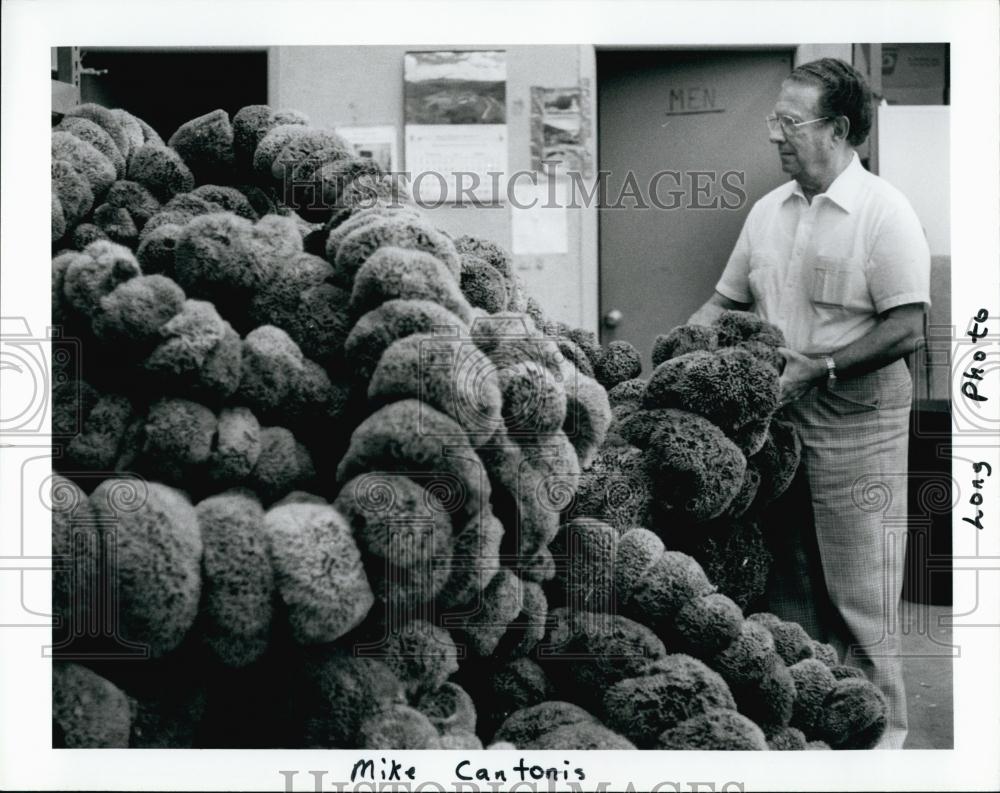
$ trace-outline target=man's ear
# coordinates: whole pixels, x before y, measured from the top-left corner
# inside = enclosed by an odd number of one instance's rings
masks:
[[[833,121],[833,125],[834,135],[836,139],[842,139],[846,140],[850,132],[850,120],[845,116],[836,116]]]

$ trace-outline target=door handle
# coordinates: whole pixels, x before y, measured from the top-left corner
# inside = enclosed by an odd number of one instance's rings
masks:
[[[605,314],[603,319],[604,325],[608,328],[615,328],[621,323],[624,317],[623,313],[617,309],[612,309]]]

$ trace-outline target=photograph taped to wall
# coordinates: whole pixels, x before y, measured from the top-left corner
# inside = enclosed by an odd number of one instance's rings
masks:
[[[398,164],[397,143],[397,128],[391,125],[358,127],[354,126],[338,126],[335,130],[352,144],[358,156],[374,160],[385,173],[391,173]]]
[[[539,171],[549,168],[557,172],[575,171],[588,178],[591,174],[591,160],[587,143],[590,133],[590,105],[589,84],[565,88],[531,86],[531,145],[532,167]]]
[[[21,569],[17,595],[0,621],[11,636],[0,738],[0,788],[27,789],[41,779],[47,788],[98,787],[111,778],[118,787],[311,790],[326,785],[347,791],[379,786],[380,774],[400,774],[402,789],[799,789],[834,782],[840,787],[895,785],[961,788],[966,774],[981,783],[995,764],[990,739],[995,648],[977,646],[966,623],[992,623],[991,598],[955,571],[955,603],[929,605],[928,573],[949,574],[952,554],[975,560],[959,533],[945,554],[931,534],[975,511],[969,459],[995,459],[995,403],[955,405],[955,427],[950,413],[915,409],[907,582],[914,607],[891,630],[903,634],[913,747],[937,752],[659,752],[659,749],[861,749],[880,731],[880,702],[840,653],[796,630],[797,620],[772,621],[752,596],[786,531],[808,511],[787,505],[769,530],[751,496],[749,512],[701,521],[680,520],[673,502],[670,532],[653,512],[641,512],[670,491],[672,479],[662,474],[655,487],[634,488],[628,460],[649,457],[648,448],[611,445],[623,440],[613,425],[589,453],[568,413],[534,463],[565,488],[567,479],[550,465],[560,455],[577,460],[575,498],[568,504],[553,493],[552,510],[559,512],[556,537],[533,549],[520,516],[544,521],[546,502],[516,505],[505,514],[502,489],[506,485],[487,467],[483,430],[446,400],[431,410],[418,385],[415,399],[401,399],[375,384],[407,366],[408,337],[393,341],[391,355],[379,325],[359,343],[361,318],[391,302],[431,302],[430,318],[460,317],[451,327],[461,335],[466,315],[520,312],[548,335],[579,374],[576,385],[593,382],[606,394],[633,372],[633,338],[663,351],[668,321],[653,335],[635,332],[639,312],[609,301],[602,280],[615,268],[633,291],[655,294],[665,316],[691,295],[636,275],[635,261],[655,260],[663,270],[706,267],[653,242],[637,226],[621,237],[629,243],[604,256],[605,225],[616,214],[638,220],[644,209],[609,210],[615,194],[582,208],[561,192],[558,229],[528,210],[519,229],[516,206],[496,230],[472,210],[410,205],[386,237],[369,228],[336,237],[323,226],[334,217],[286,205],[274,170],[260,165],[295,159],[317,142],[328,144],[329,117],[357,118],[361,123],[393,120],[380,106],[394,101],[405,124],[408,107],[398,91],[401,55],[347,43],[364,70],[391,61],[394,88],[371,92],[381,78],[365,75],[373,110],[356,116],[328,109],[337,102],[361,109],[346,72],[333,85],[310,81],[305,105],[284,101],[292,89],[281,80],[300,72],[320,74],[315,53],[289,46],[268,47],[268,110],[248,150],[238,109],[193,116],[186,130],[146,130],[138,115],[117,113],[117,124],[98,109],[53,118],[52,179],[44,140],[38,178],[19,178],[26,205],[54,208],[40,225],[35,212],[23,212],[24,228],[11,224],[10,173],[4,177],[5,253],[16,243],[41,265],[19,270],[26,325],[12,333],[4,322],[4,391],[27,367],[6,365],[11,346],[49,343],[51,382],[68,373],[49,408],[56,437],[34,431],[41,443],[18,448],[17,417],[0,410],[5,459],[19,463],[0,500],[4,525],[21,525],[22,559],[47,558],[67,536],[79,541],[68,579],[62,557],[53,561],[51,599],[57,617],[67,608],[61,583],[76,577],[78,603],[95,593],[87,575],[109,575],[111,546],[101,544],[121,537],[119,567],[126,572],[119,630],[67,645],[53,635],[57,660],[39,665],[38,635],[50,628],[50,573],[38,567]],[[534,167],[534,140],[524,136],[531,85],[574,85],[612,46],[578,46],[584,57],[551,58],[553,76],[540,63],[547,45],[508,47],[510,131],[486,145],[449,119],[430,128],[434,145],[406,164],[431,171],[493,166],[503,159],[503,187],[518,205],[545,199],[540,190],[506,182],[507,162]],[[950,271],[952,239],[991,252],[961,190],[953,191],[954,219],[934,217],[933,309],[947,304],[954,283],[958,301],[971,297],[978,307],[995,268],[974,268],[962,259],[962,273]],[[933,367],[946,404],[973,352],[992,355],[996,314],[992,308],[931,321],[948,347],[941,358],[915,358],[914,379]],[[691,138],[689,149],[703,150],[677,170],[681,178],[663,186],[683,194],[680,209],[650,209],[652,217],[696,217],[750,212],[749,202],[734,210],[696,205],[720,200],[732,183],[695,177],[704,167],[712,129],[732,118],[733,103]],[[443,588],[417,609],[396,609],[385,583],[418,598],[438,585],[448,559],[447,595],[466,555],[455,550],[468,526],[482,527],[483,546],[496,541],[496,552],[476,556],[493,575],[475,598],[450,603]],[[417,448],[429,436],[481,466],[491,491],[478,511],[461,519],[451,503],[435,511],[458,479],[467,498],[475,489],[468,469],[443,461],[428,476],[425,449]],[[656,562],[622,589],[636,595],[626,610],[616,611],[616,576],[593,567],[608,547],[652,552]],[[934,107],[934,123],[899,151],[889,170],[912,177],[906,153],[924,153],[941,142],[935,130],[966,121],[969,99]],[[660,615],[662,586],[693,571],[673,569],[682,556],[701,569],[715,592],[691,597]],[[759,437],[707,420],[697,425],[720,444],[707,472],[721,471],[733,445],[746,461]],[[394,495],[392,516],[413,536],[428,540],[399,549],[379,548],[386,486]],[[544,290],[502,271],[509,252],[536,250],[539,274],[550,279]],[[798,711],[798,684],[805,663],[825,692],[811,716]],[[586,299],[594,282],[593,322],[560,324],[559,300]],[[924,160],[938,188],[965,187],[961,161],[942,177],[940,150]],[[162,181],[137,166],[146,147],[169,161],[180,181]],[[359,413],[338,410],[344,378],[365,375]],[[380,475],[352,504],[342,474],[363,479],[389,460],[401,470]],[[413,265],[454,275],[457,290],[415,283]],[[731,645],[706,647],[701,618],[719,617]],[[863,45],[796,45],[796,61]],[[909,110],[889,113],[885,140],[904,138]],[[94,200],[87,210],[77,207],[72,175],[83,176]],[[245,260],[269,263],[251,288],[237,265]],[[993,554],[990,514],[977,536],[979,554]],[[171,748],[170,753],[101,753],[89,747]],[[649,141],[665,128],[661,105],[650,105]],[[970,76],[967,46],[951,60],[964,85]],[[843,413],[868,409],[852,399],[848,377],[839,407]],[[548,270],[546,255],[578,262],[578,270]],[[157,657],[124,663],[125,650],[140,645]],[[374,465],[370,439],[382,432],[388,450]],[[331,171],[344,167],[339,141],[314,150],[336,154]],[[344,135],[360,156],[389,154]],[[996,392],[993,370],[977,380],[980,395]],[[14,257],[4,256],[6,319]],[[877,483],[857,496],[866,506],[879,507]],[[710,59],[706,50],[677,44],[672,51]],[[603,140],[580,137],[595,162]],[[517,451],[534,454],[529,435],[517,436]],[[368,181],[347,200],[379,194]],[[637,705],[650,690],[663,711]],[[482,307],[484,283],[503,283]],[[31,332],[55,323],[63,339]],[[290,245],[280,256],[261,253],[272,244]],[[911,200],[918,213],[933,211],[933,202]],[[406,31],[396,31],[397,51],[409,46]],[[555,377],[540,378],[557,391],[568,384]],[[87,654],[118,647],[119,659]],[[978,201],[992,206],[991,189],[980,188]],[[67,136],[88,143],[111,168]],[[650,534],[638,536],[619,530],[643,525]],[[868,166],[878,168],[878,151],[865,152]],[[32,295],[41,297],[39,315],[30,314]],[[347,332],[354,334],[349,358],[343,357]],[[670,134],[689,122],[671,118]],[[749,355],[762,352],[750,342],[741,349]],[[412,37],[448,43],[448,36]]]
[[[458,201],[470,195],[476,200],[493,203],[503,200],[504,194],[499,188],[507,168],[506,84],[506,53],[502,50],[432,51],[408,52],[404,57],[406,167],[419,198],[430,203]]]
[[[423,51],[406,53],[404,64],[404,78],[406,86],[406,108],[405,119],[407,124],[502,124],[506,122],[506,56],[504,50],[471,50],[467,51]]]

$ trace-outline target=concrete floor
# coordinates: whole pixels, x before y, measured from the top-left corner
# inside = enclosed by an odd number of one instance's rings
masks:
[[[919,604],[901,600],[900,625],[902,632],[903,668],[907,699],[909,730],[904,749],[952,749],[954,740],[953,665],[951,645],[951,627],[940,624],[951,615],[951,607]]]

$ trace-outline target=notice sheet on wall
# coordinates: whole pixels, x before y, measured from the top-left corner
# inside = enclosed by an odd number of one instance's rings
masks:
[[[359,126],[337,127],[336,132],[346,139],[353,147],[357,156],[370,158],[375,161],[384,172],[391,173],[398,166],[399,160],[397,150],[397,127],[392,125],[382,126]]]
[[[405,147],[406,167],[415,197],[424,202],[498,202],[502,200],[507,165],[506,90],[506,58],[503,50],[477,51],[426,51],[405,53],[404,60],[405,99]]]
[[[535,184],[528,182],[515,182],[510,205],[512,252],[516,255],[563,254],[568,250],[566,187],[564,180],[554,180]]]

